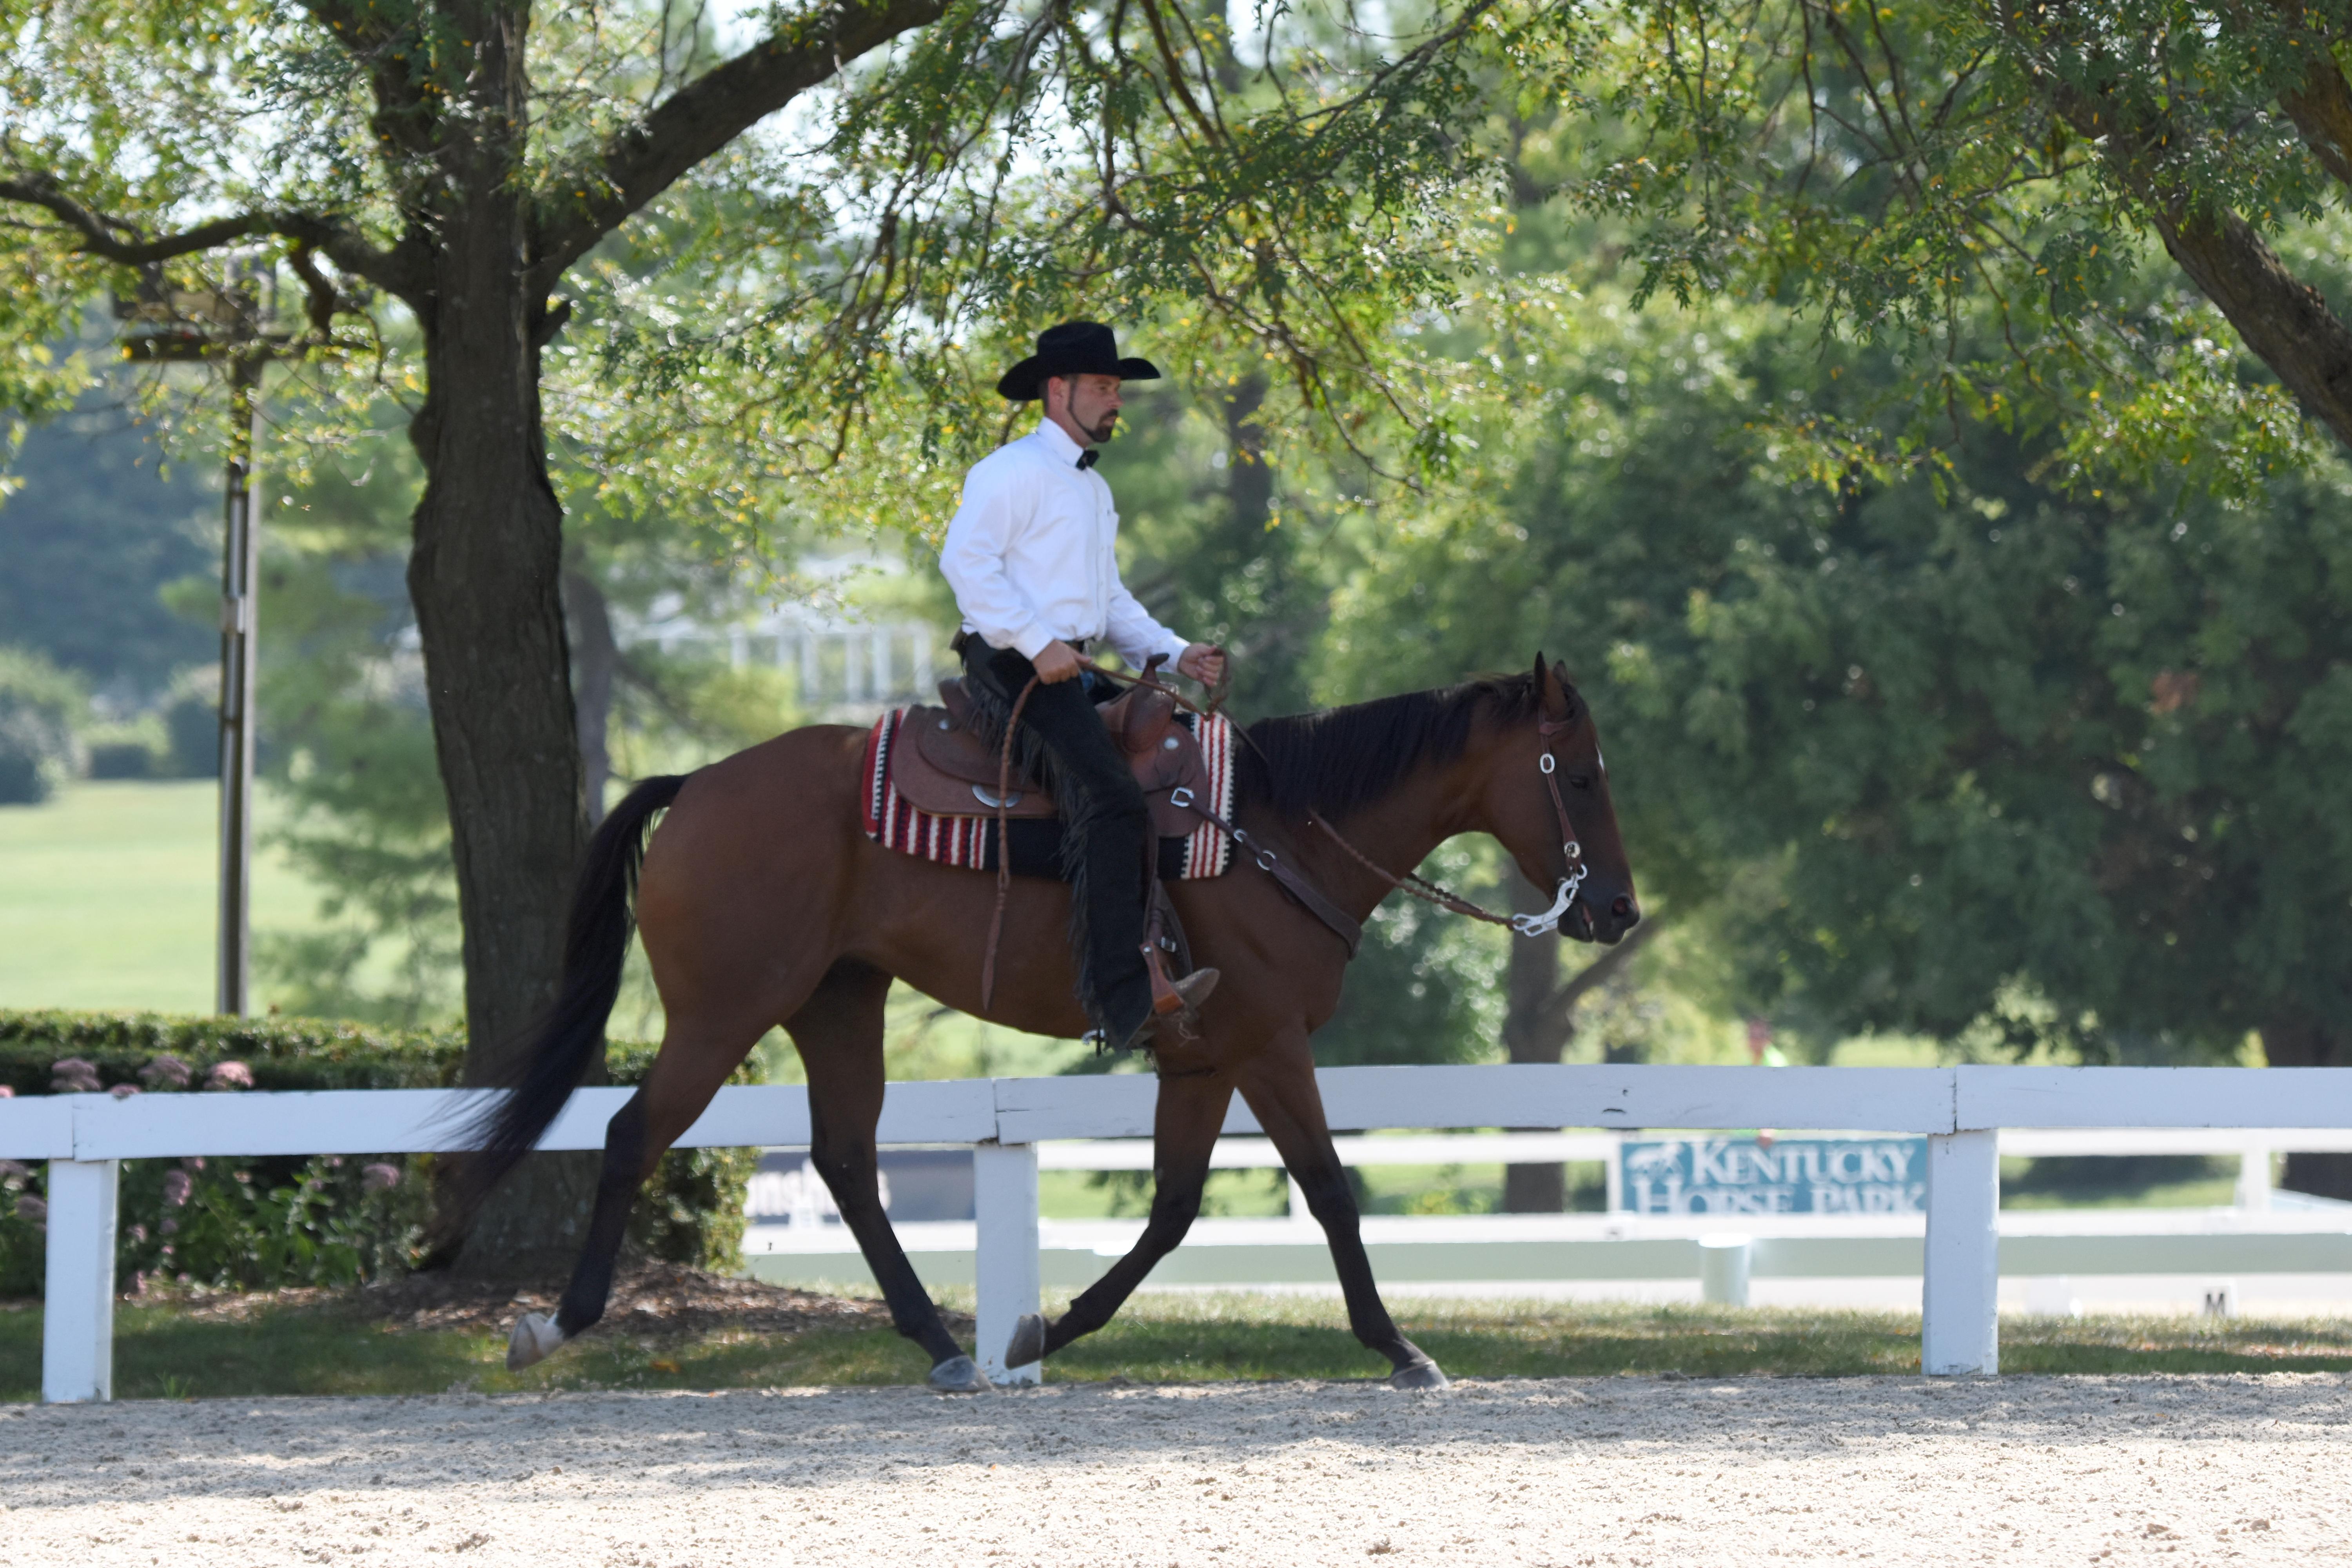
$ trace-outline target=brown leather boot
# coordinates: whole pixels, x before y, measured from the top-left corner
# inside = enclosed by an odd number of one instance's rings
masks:
[[[1189,1018],[1213,992],[1221,978],[1220,972],[1213,967],[1203,967],[1171,983],[1170,993],[1175,1000],[1175,1006],[1157,1007],[1140,1022],[1118,1047],[1124,1050],[1142,1049],[1150,1047],[1159,1026],[1164,1021]]]

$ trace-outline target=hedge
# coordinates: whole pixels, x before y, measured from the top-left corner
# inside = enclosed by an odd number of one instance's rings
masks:
[[[404,1271],[422,1258],[432,1156],[127,1162],[123,1168],[117,1277],[134,1291],[152,1278],[257,1289],[294,1284],[347,1284]],[[466,1041],[460,1030],[385,1030],[325,1020],[0,1010],[0,1090],[24,1096],[101,1089],[150,1092],[454,1087],[461,1073]],[[630,1237],[635,1249],[665,1260],[728,1270],[739,1266],[745,1189],[758,1156],[749,1150],[671,1150],[633,1212]],[[44,1273],[43,1171],[0,1162],[0,1296],[38,1293]],[[614,1083],[641,1082],[656,1049],[640,1042],[613,1042],[606,1061]],[[757,1081],[748,1062],[734,1081]]]

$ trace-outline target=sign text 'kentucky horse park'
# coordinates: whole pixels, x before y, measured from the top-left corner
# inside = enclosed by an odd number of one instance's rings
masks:
[[[1769,1139],[1749,1136],[1628,1141],[1621,1146],[1621,1192],[1625,1211],[1650,1215],[1801,1213],[1915,1214],[1924,1210],[1927,1139],[1916,1137]]]

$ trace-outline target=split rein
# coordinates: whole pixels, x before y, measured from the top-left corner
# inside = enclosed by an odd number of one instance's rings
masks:
[[[1590,871],[1559,790],[1550,737],[1573,726],[1570,722],[1540,719],[1538,731],[1545,744],[1538,763],[1556,814],[1568,874],[1559,879],[1551,906],[1539,913],[1497,914],[1411,870],[1399,877],[1375,863],[1318,813],[1309,810],[1308,820],[1334,841],[1349,857],[1399,892],[1452,913],[1507,929],[1524,938],[1553,934],[1575,899]],[[1361,927],[1274,852],[1194,799],[1176,802],[1213,824],[1347,943],[1351,958],[1361,942]],[[984,951],[982,997],[984,1009],[992,994],[995,958],[1009,890],[1009,803],[1013,737],[1022,711],[1043,678],[1033,676],[1019,694],[1008,717],[1000,761],[998,797],[998,894]],[[1221,681],[1205,709],[1155,677],[1160,658],[1154,658],[1140,675],[1129,675],[1090,664],[1087,668],[1097,677],[1155,691],[1202,719],[1214,717],[1223,702],[1226,682]],[[1271,768],[1271,761],[1243,726],[1234,725],[1234,732]]]

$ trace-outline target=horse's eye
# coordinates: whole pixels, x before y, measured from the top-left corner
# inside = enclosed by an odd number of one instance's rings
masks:
[[[1593,780],[1591,774],[1576,773],[1570,776],[1570,783],[1572,788],[1582,791],[1588,791],[1592,787]]]

